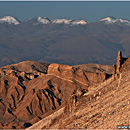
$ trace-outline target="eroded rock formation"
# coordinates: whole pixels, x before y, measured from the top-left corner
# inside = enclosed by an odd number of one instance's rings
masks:
[[[0,129],[7,128],[11,129],[18,128],[16,129],[22,128],[26,128],[37,122],[43,118],[64,106],[65,107],[67,103],[71,102],[72,106],[72,111],[75,110],[74,106],[76,107],[79,99],[84,93],[88,92],[88,88],[95,84],[99,84],[106,80],[106,72],[104,71],[99,72],[89,71],[84,70],[73,66],[56,64],[48,64],[36,62],[26,61],[20,63],[7,66],[0,68]]]
[[[98,73],[94,73],[85,71],[81,69],[73,67],[68,65],[54,64],[50,64],[48,68],[48,75],[51,75],[61,78],[65,80],[67,80],[71,82],[77,82],[81,84],[83,84],[89,86],[89,84],[94,83],[99,83],[105,81],[106,77],[106,75],[105,71]]]
[[[124,58],[122,56],[122,52],[120,51],[118,51],[117,60],[116,72],[117,74],[120,73],[121,65],[123,64],[124,60]]]
[[[114,63],[113,66],[113,75],[116,80],[118,78],[121,71],[122,65],[127,59],[127,58],[122,57],[122,52],[120,51],[118,51],[117,57],[117,61],[116,66]]]

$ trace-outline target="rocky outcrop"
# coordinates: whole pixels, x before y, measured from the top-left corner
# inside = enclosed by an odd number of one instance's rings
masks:
[[[88,86],[92,83],[99,83],[105,81],[106,77],[106,73],[105,72],[99,73],[94,73],[85,71],[78,68],[73,67],[68,65],[52,64],[50,64],[48,68],[48,75],[53,75],[62,79],[67,80],[71,82],[77,82],[84,85]]]
[[[118,51],[117,60],[116,66],[114,63],[113,68],[113,75],[116,80],[118,78],[121,71],[122,65],[128,58],[126,58],[122,57],[122,52],[120,51]]]
[[[113,74],[115,80],[116,70],[116,66],[117,65],[113,64]]]
[[[118,51],[117,60],[116,73],[118,74],[120,72],[121,66],[123,62],[122,52],[120,51]]]

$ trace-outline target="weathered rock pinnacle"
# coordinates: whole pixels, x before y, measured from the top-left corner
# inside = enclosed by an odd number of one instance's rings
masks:
[[[115,65],[113,65],[113,74],[115,79],[117,79],[118,78],[121,71],[122,64],[129,58],[126,58],[122,57],[122,52],[120,51],[118,51],[117,60],[117,64]]]
[[[116,66],[117,65],[113,64],[113,74],[115,80],[116,70]]]
[[[122,60],[123,60],[122,56],[122,52],[120,51],[118,51],[117,60],[116,73],[119,73],[120,71],[121,66],[123,62]]]

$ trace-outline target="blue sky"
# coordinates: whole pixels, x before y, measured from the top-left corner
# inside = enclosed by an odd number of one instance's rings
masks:
[[[47,2],[43,1],[35,2],[37,1],[29,2],[20,2],[16,1],[12,2],[6,2],[2,1],[4,2],[0,2],[0,18],[4,16],[10,15],[16,17],[21,21],[23,20],[32,18],[40,16],[45,17],[47,17],[51,19],[59,18],[74,19],[79,19],[77,20],[83,19],[87,21],[88,22],[92,22],[96,21],[101,18],[108,16],[113,16],[117,18],[121,18],[128,19],[130,20],[130,1],[125,2],[117,1],[108,1],[110,2],[102,1],[90,1],[84,1],[80,2],[72,1],[74,2],[68,1],[64,2],[60,1],[54,2],[49,1]]]

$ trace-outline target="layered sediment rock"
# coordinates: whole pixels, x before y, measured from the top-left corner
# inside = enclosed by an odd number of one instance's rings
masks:
[[[50,64],[48,68],[48,73],[49,75],[53,75],[67,80],[78,82],[82,84],[84,84],[88,86],[89,86],[90,83],[98,83],[103,82],[106,78],[106,74],[105,72],[99,73],[94,73],[85,71],[71,66],[66,65],[54,64]]]

